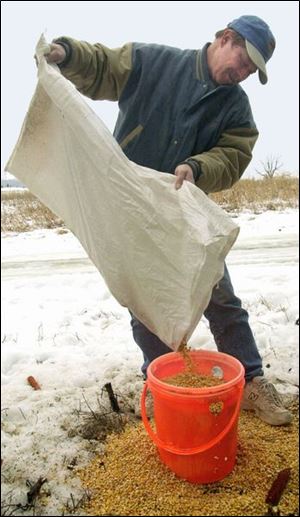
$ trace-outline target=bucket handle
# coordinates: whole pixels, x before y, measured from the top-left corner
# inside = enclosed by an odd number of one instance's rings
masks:
[[[226,427],[222,431],[222,432],[206,444],[194,448],[184,449],[179,449],[170,445],[165,444],[157,435],[153,430],[150,425],[147,417],[145,404],[148,387],[148,384],[146,380],[142,393],[141,398],[141,413],[143,422],[146,430],[150,437],[157,446],[169,452],[179,455],[190,455],[197,454],[203,452],[216,445],[227,433],[230,429],[234,422],[237,417],[240,408],[240,404],[243,392],[243,390],[240,390],[240,394],[237,402],[235,411]]]

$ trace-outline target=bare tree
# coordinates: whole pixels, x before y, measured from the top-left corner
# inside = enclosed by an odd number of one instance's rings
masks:
[[[279,170],[283,165],[283,164],[278,156],[274,156],[270,155],[263,163],[263,161],[259,162],[262,164],[263,170],[261,171],[255,169],[258,174],[266,178],[273,178],[276,172],[280,171]]]

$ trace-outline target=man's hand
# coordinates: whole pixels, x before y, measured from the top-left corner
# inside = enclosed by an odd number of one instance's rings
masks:
[[[50,52],[47,54],[45,54],[46,61],[49,63],[54,63],[59,64],[63,62],[66,57],[66,52],[63,46],[59,44],[53,43],[50,46]]]
[[[177,166],[174,172],[174,173],[176,177],[175,188],[176,190],[180,189],[182,185],[184,180],[188,181],[194,184],[195,184],[193,173],[193,171],[190,165],[186,164],[182,164]]]

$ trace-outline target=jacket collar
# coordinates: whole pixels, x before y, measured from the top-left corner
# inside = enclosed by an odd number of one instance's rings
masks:
[[[210,44],[209,41],[203,48],[198,50],[196,62],[196,73],[197,79],[204,82],[208,84],[210,88],[215,89],[218,85],[213,80],[210,76],[207,61],[207,50]]]

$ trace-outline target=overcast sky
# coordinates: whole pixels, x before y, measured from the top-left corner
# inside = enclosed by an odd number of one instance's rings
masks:
[[[256,73],[242,84],[250,99],[255,120],[260,132],[260,137],[254,150],[253,159],[244,176],[249,177],[255,175],[255,169],[262,170],[262,164],[269,156],[278,157],[283,164],[282,170],[297,175],[299,170],[298,156],[299,122],[298,114],[299,76],[299,1],[279,1],[275,2],[255,1],[236,2],[220,1],[201,2],[177,1],[144,1],[136,2],[103,1],[80,1],[76,2],[60,1],[5,1],[1,3],[2,19],[2,133],[1,174],[17,140],[22,124],[36,85],[36,69],[33,57],[37,41],[41,33],[45,31],[47,40],[64,35],[94,43],[100,42],[109,47],[117,47],[128,41],[135,41],[166,44],[182,48],[197,48],[214,39],[215,32],[223,28],[235,18],[245,14],[258,15],[268,23],[277,40],[277,46],[268,66],[269,83],[264,86],[260,84]],[[112,131],[117,115],[117,104],[105,101],[88,101],[89,104]]]

